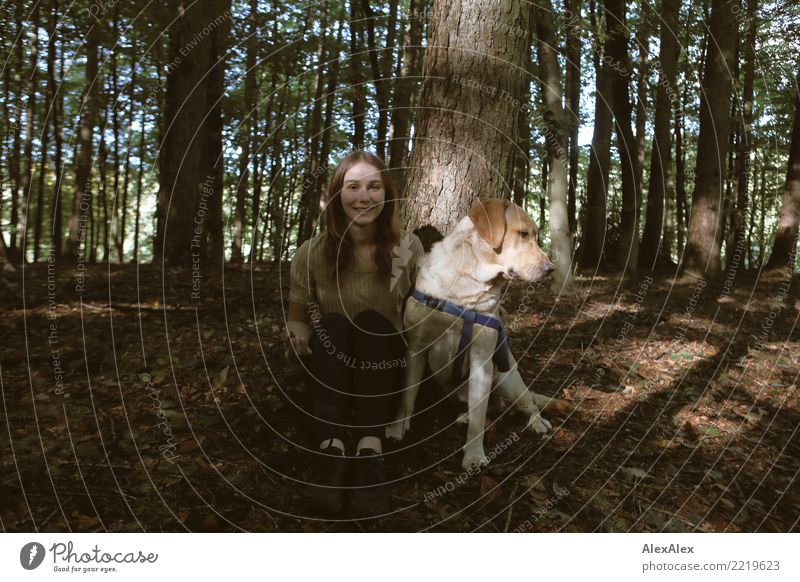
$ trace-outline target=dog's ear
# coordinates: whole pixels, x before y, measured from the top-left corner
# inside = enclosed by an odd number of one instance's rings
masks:
[[[477,200],[468,212],[468,214],[480,236],[489,243],[495,252],[501,252],[506,230],[506,222],[505,213],[510,203],[507,199],[492,198],[485,201]]]

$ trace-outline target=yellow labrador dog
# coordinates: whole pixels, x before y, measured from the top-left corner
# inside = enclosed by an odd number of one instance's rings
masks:
[[[540,415],[540,407],[550,404],[567,407],[566,403],[530,392],[517,371],[517,364],[508,348],[501,316],[500,297],[506,278],[536,283],[553,272],[553,264],[537,245],[535,225],[521,207],[503,199],[490,199],[485,201],[478,200],[451,233],[420,259],[415,290],[407,300],[403,317],[404,333],[408,342],[405,388],[395,419],[386,429],[387,438],[400,441],[409,428],[416,398],[427,364],[436,380],[441,386],[456,386],[459,399],[468,403],[468,413],[461,418],[468,426],[462,466],[466,469],[488,463],[483,444],[489,394],[494,387],[499,398],[528,415],[528,427],[538,433],[546,433],[552,425]]]

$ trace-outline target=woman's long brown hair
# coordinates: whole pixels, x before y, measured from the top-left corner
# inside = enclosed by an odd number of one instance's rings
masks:
[[[332,276],[353,264],[353,244],[346,235],[347,221],[341,202],[341,194],[346,173],[351,167],[360,162],[364,162],[378,169],[384,186],[385,198],[382,210],[375,220],[376,226],[374,241],[377,245],[375,258],[380,276],[388,280],[391,275],[393,253],[399,242],[400,236],[398,213],[398,191],[383,160],[369,152],[357,150],[342,158],[334,170],[328,189],[325,217],[326,226],[325,253]]]

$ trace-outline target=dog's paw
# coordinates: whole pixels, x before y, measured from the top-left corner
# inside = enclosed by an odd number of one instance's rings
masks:
[[[489,464],[489,459],[482,450],[478,452],[465,452],[462,462],[462,469],[469,471],[473,469],[479,469]]]
[[[527,428],[538,434],[544,434],[548,432],[552,429],[552,425],[549,421],[542,417],[540,413],[537,413],[530,416],[529,421],[528,420]]]
[[[386,438],[395,441],[401,441],[410,428],[410,418],[405,418],[403,419],[394,421],[386,426],[385,433]]]
[[[461,414],[454,420],[455,424],[464,425],[468,424],[469,420],[469,417],[468,412],[465,412]]]

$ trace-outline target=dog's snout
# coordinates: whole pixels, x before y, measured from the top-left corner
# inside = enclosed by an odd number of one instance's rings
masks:
[[[547,274],[548,274],[552,273],[555,269],[555,265],[551,262],[549,258],[546,258],[546,262],[544,266],[544,268]]]

